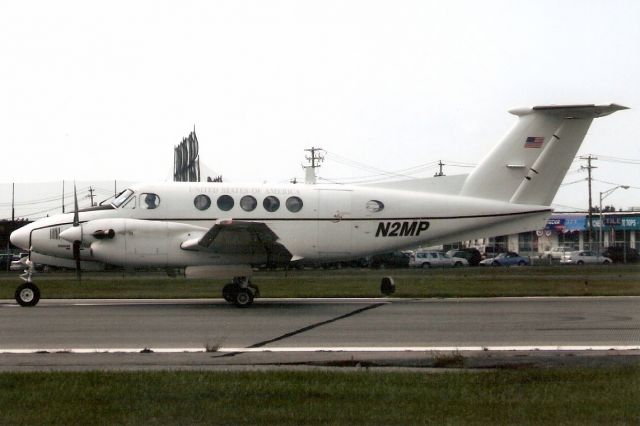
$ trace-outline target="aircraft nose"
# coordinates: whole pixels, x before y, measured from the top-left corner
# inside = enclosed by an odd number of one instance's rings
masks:
[[[29,237],[30,231],[27,226],[25,226],[16,230],[12,232],[10,236],[10,240],[13,245],[18,247],[24,250],[30,250],[29,243]]]

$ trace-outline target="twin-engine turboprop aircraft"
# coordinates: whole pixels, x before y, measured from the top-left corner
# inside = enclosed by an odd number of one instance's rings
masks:
[[[239,306],[249,306],[258,295],[258,289],[249,282],[253,264],[286,263],[298,260],[329,260],[353,258],[423,245],[432,245],[496,235],[511,234],[543,228],[551,211],[550,205],[593,119],[627,108],[612,104],[596,105],[542,106],[510,110],[519,118],[515,126],[470,174],[360,186],[316,185],[258,185],[207,183],[174,183],[140,184],[123,191],[108,204],[83,210],[68,213],[41,219],[11,233],[11,243],[30,252],[30,266],[22,278],[27,281],[16,289],[16,301],[23,306],[34,306],[40,298],[39,288],[32,282],[33,262],[82,268],[104,264],[134,267],[183,268],[187,276],[234,278],[223,290],[223,298]]]

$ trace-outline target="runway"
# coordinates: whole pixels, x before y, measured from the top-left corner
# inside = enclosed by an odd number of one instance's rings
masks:
[[[22,308],[7,300],[0,301],[0,364],[12,366],[11,359],[30,353],[130,353],[145,352],[182,354],[190,352],[237,360],[261,359],[281,360],[345,359],[345,354],[381,358],[406,358],[414,353],[434,351],[467,351],[471,353],[491,351],[627,351],[634,354],[640,352],[640,297],[541,297],[537,298],[401,299],[391,298],[357,299],[261,299],[249,309],[238,309],[219,300],[198,299],[164,300],[44,300],[35,308]]]

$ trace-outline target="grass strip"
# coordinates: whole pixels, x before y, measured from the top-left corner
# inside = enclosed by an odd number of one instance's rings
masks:
[[[615,266],[479,268],[441,269],[420,270],[410,269],[384,270],[355,269],[329,270],[258,271],[251,280],[260,287],[261,297],[380,297],[379,283],[384,275],[392,276],[396,283],[396,297],[488,297],[511,296],[571,296],[598,295],[605,296],[640,295],[640,266]],[[182,277],[172,278],[160,273],[98,273],[84,274],[81,282],[77,282],[73,273],[52,273],[35,275],[34,280],[41,290],[42,298],[220,298],[222,286],[229,280],[189,280]],[[17,286],[21,281],[16,274],[1,273],[0,278],[0,299],[11,299]]]
[[[625,367],[516,370],[512,371],[421,373],[346,372],[148,372],[0,373],[0,424],[278,424],[282,425],[319,424],[638,424],[640,420],[640,366]]]

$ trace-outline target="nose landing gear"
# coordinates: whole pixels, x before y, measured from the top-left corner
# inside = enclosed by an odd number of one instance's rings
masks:
[[[227,302],[235,304],[238,307],[247,307],[251,305],[255,298],[259,297],[259,290],[257,286],[253,285],[247,277],[234,277],[233,281],[223,287],[222,296]]]
[[[34,266],[32,262],[28,260],[26,263],[27,268],[26,268],[24,273],[19,277],[26,282],[17,287],[15,294],[15,300],[20,306],[27,307],[35,306],[40,301],[40,290],[32,281],[32,276],[34,272]]]
[[[20,306],[27,307],[35,306],[38,302],[40,298],[40,292],[38,287],[34,283],[30,282],[25,282],[16,289],[15,295],[15,299]]]

